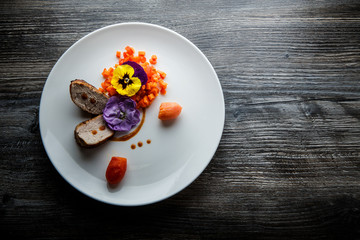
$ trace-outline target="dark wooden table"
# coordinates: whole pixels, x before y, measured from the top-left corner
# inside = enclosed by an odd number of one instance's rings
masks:
[[[1,138],[0,143],[0,217],[1,239],[360,239],[360,1],[300,1],[286,0],[264,1],[115,1],[111,0],[97,1],[72,0],[64,1],[2,1],[0,5],[0,113]],[[39,103],[44,84],[50,71],[60,56],[77,40],[96,29],[112,24],[138,21],[156,24],[172,29],[192,41],[208,58],[216,70],[222,86],[225,99],[226,117],[223,135],[217,151],[210,164],[195,182],[175,196],[161,202],[140,207],[117,207],[96,201],[78,192],[58,174],[45,152],[39,132]]]

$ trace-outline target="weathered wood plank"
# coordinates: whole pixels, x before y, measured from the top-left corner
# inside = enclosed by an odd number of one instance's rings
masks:
[[[2,114],[0,121],[0,153],[1,157],[0,170],[0,223],[2,238],[51,239],[80,238],[97,239],[236,239],[242,238],[263,239],[359,239],[360,210],[360,4],[356,1],[317,1],[313,2],[280,0],[272,1],[146,1],[115,1],[109,0],[97,2],[64,0],[66,1],[0,1],[0,110]],[[200,177],[186,189],[170,199],[152,205],[135,208],[116,207],[97,202],[81,194],[64,181],[51,164],[43,147],[39,131],[38,115],[41,93],[48,74],[64,51],[83,36],[98,28],[111,24],[130,21],[142,21],[161,25],[177,31],[197,45],[209,59],[218,74],[224,92],[226,112],[224,131],[219,147],[212,161]]]

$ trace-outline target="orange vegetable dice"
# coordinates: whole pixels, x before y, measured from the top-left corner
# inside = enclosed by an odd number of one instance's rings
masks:
[[[126,46],[125,49],[130,56],[132,56],[135,52],[134,48],[129,46]]]
[[[106,89],[110,96],[113,96],[117,93],[115,88],[112,86],[107,87]]]
[[[149,100],[152,102],[155,98],[154,93],[153,95],[152,93],[148,95]]]
[[[164,79],[166,77],[166,73],[162,71],[159,71],[158,69],[158,73],[159,73],[161,78]]]
[[[164,95],[165,95],[167,91],[165,90],[167,89],[162,88],[160,91],[161,94]]]
[[[108,77],[110,73],[109,72],[105,67],[102,73],[102,75],[105,79],[106,78]]]
[[[152,58],[148,61],[153,65],[155,65],[157,62],[157,60]]]

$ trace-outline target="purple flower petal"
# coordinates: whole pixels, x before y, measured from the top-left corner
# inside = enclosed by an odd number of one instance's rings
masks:
[[[143,86],[144,85],[147,83],[148,78],[146,73],[142,66],[135,62],[131,61],[128,61],[123,63],[124,64],[131,65],[129,66],[133,67],[134,71],[133,77],[136,77],[140,79]]]
[[[138,109],[136,109],[136,103],[130,98],[119,96],[112,96],[108,101],[103,111],[103,117],[107,124],[109,128],[115,131],[119,131],[123,132],[125,131],[129,131],[140,122],[140,113]]]

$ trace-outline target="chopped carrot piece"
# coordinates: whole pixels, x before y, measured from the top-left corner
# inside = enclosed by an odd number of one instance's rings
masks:
[[[151,78],[151,81],[156,82],[158,82],[159,78],[158,80],[158,75],[157,74],[153,74]]]
[[[150,63],[146,62],[146,58],[145,57],[145,62],[141,64],[144,69],[149,65],[149,64]]]
[[[146,57],[144,56],[140,56],[140,61],[141,63],[145,63],[146,61]]]
[[[159,83],[160,88],[162,88],[166,89],[166,88],[168,84],[169,83],[166,83],[162,80],[160,80]]]
[[[138,54],[138,56],[143,56],[144,57],[146,53],[144,52],[146,51],[139,51]]]
[[[119,58],[121,57],[121,52],[119,51],[116,52],[116,57]]]
[[[148,96],[149,100],[152,101],[156,98],[155,97],[151,92]]]
[[[152,58],[148,61],[153,65],[155,65],[157,62],[157,60]]]
[[[166,73],[162,71],[159,71],[158,69],[158,73],[159,73],[161,78],[164,79],[166,77]]]
[[[140,57],[136,56],[138,57],[132,57],[132,60],[137,63],[141,62],[140,61]]]
[[[152,90],[151,88],[150,94],[152,94],[156,96],[158,96],[158,94],[160,90],[157,88],[153,88]]]
[[[145,97],[144,95],[143,101],[145,105],[148,105],[149,103],[149,99],[147,95]]]
[[[113,96],[117,94],[116,89],[112,86],[107,87],[106,89],[110,96]]]
[[[106,83],[107,82],[102,82],[101,85],[102,88],[105,89],[108,87]]]
[[[129,55],[133,55],[135,52],[134,48],[129,46],[126,46],[125,49]]]
[[[109,76],[109,72],[105,67],[102,73],[103,77],[106,78]]]
[[[165,95],[167,91],[165,90],[167,89],[161,89],[160,92],[162,95]]]

